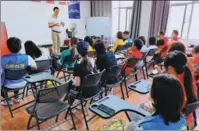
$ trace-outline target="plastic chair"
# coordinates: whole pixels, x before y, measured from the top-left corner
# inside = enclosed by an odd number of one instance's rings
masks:
[[[18,80],[23,79],[24,76],[27,75],[27,69],[25,68],[26,69],[16,70],[6,69],[5,72],[5,80]],[[13,89],[13,87],[5,86],[5,82],[3,82],[1,90],[5,93],[3,94],[7,94],[8,92],[21,91],[19,90],[23,89],[23,92],[22,93],[18,93],[18,95],[24,94],[23,95],[22,99],[23,98],[24,98],[25,87],[26,89],[27,85],[27,84],[24,86],[17,88]],[[16,96],[14,95],[15,96],[8,97],[4,99],[8,104],[8,107],[12,118],[14,117],[13,114],[12,110],[13,111],[16,110],[28,104],[30,103],[28,103],[24,104],[14,108],[15,109],[11,109],[11,105],[9,104],[8,100]]]
[[[36,61],[37,66],[37,70],[29,70],[29,74],[32,75],[30,74],[34,74],[42,72],[51,72],[52,66],[52,59],[48,59],[46,60]],[[30,88],[28,87],[27,86],[26,97],[28,94],[28,92]],[[41,89],[43,84],[43,83],[41,83],[40,86]],[[47,84],[46,82],[45,85]]]
[[[67,110],[66,114],[70,111],[71,116],[73,125],[73,129],[76,129],[74,121],[72,112],[71,111],[71,105],[65,102],[66,98],[66,96],[63,102],[61,99],[68,93],[68,89],[70,82],[70,81],[60,86],[56,87],[39,90],[36,97],[35,103],[31,106],[27,108],[26,109],[27,113],[30,114],[30,117],[28,122],[27,129],[29,129],[35,126],[37,126],[38,130],[40,130],[40,123],[50,119],[51,118],[56,117],[56,123],[58,120],[59,114]],[[30,127],[31,121],[33,117],[36,119],[36,124]]]
[[[145,69],[146,71],[147,80],[149,76],[148,75],[148,69],[153,62],[154,62],[153,58],[150,59],[152,60],[148,61],[147,60],[148,57],[153,57],[155,54],[157,50],[157,48],[155,49],[150,49],[147,53],[144,59],[145,68],[147,69]],[[149,64],[149,67],[147,67],[147,64]]]
[[[136,82],[138,80],[137,73],[136,65],[139,61],[141,59],[133,58],[129,58],[126,64],[124,65],[122,70],[122,74],[124,78],[125,87],[127,88],[127,80],[126,82],[127,79],[133,77],[131,76],[135,76],[135,78]],[[126,68],[128,68],[129,67],[134,69],[134,71],[129,74],[126,74],[125,72]],[[126,90],[127,94],[127,98],[129,96],[128,91],[129,90]]]
[[[58,78],[58,77],[61,71],[62,73],[63,71],[64,76],[64,80],[67,81],[66,78],[67,76],[68,78],[69,81],[70,77],[73,73],[73,68],[75,68],[71,66],[70,68],[66,68],[64,67],[67,63],[67,65],[71,65],[75,63],[77,61],[78,57],[79,56],[75,56],[73,59],[71,56],[66,56],[62,65],[61,64],[61,68],[59,69],[56,77]],[[69,75],[66,76],[67,73]]]
[[[105,96],[107,96],[108,92],[108,90],[110,90],[114,87],[120,85],[122,96],[123,99],[125,99],[123,90],[122,85],[124,81],[125,83],[124,78],[122,74],[122,71],[123,65],[116,65],[114,66],[113,66],[109,68],[103,73],[102,80],[102,85],[104,85],[105,89]],[[127,87],[125,87],[126,89],[127,91]],[[128,95],[127,96],[128,98]]]
[[[88,123],[87,123],[88,121],[85,114],[84,106],[83,102],[85,101],[94,100],[92,99],[100,95],[101,93],[101,83],[100,83],[102,75],[103,74],[105,70],[101,71],[103,72],[92,74],[90,74],[84,77],[83,82],[79,88],[80,89],[79,91],[79,95],[78,93],[77,99],[80,100],[81,106],[82,111],[86,127],[87,130],[89,130]]]
[[[194,123],[195,128],[197,125],[197,121],[196,110],[199,106],[199,102],[195,102],[190,104],[189,104],[184,108],[182,112],[183,112],[184,116],[187,117],[192,113],[193,113]],[[189,129],[189,127],[187,126],[188,131]]]

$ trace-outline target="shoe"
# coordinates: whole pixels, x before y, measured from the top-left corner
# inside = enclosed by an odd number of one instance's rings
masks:
[[[20,99],[19,98],[15,98],[12,100],[16,103],[19,103],[20,101]]]
[[[8,106],[8,102],[9,104],[10,105],[14,104],[11,102],[13,101],[7,101],[9,102],[5,101],[6,100],[2,101],[1,100],[1,105],[6,106]]]

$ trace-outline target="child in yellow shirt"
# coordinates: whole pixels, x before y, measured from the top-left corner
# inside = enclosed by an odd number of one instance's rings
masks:
[[[122,32],[118,31],[120,32],[117,32],[117,39],[114,44],[112,48],[112,50],[114,53],[117,52],[118,47],[120,46],[124,46],[125,44],[123,40],[122,34],[123,36]]]

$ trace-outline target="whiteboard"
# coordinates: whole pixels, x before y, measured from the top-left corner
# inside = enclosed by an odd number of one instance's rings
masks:
[[[87,20],[86,29],[88,37],[89,36],[95,35],[98,36],[104,35],[106,37],[111,37],[112,35],[112,21],[111,17],[88,17]]]

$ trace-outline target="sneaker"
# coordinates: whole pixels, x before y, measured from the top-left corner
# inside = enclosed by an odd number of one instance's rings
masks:
[[[15,98],[12,100],[16,103],[19,103],[20,101],[20,99],[19,98]]]
[[[13,104],[12,101],[8,101],[8,102],[7,104],[7,101],[3,100],[5,101],[1,101],[1,105],[5,106],[9,106],[8,105],[9,102],[9,105],[12,105]]]

